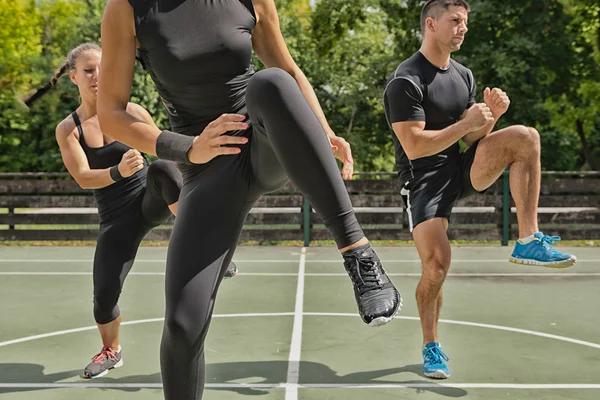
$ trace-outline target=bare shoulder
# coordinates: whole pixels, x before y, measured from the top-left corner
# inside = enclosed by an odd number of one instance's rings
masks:
[[[56,140],[60,143],[66,139],[71,135],[74,135],[79,140],[79,134],[76,128],[76,125],[71,115],[69,115],[59,123],[56,127],[55,132]]]
[[[117,29],[117,25],[121,25],[118,28],[126,27],[135,37],[134,10],[129,0],[107,0],[103,17],[103,25],[107,25],[111,29]]]
[[[127,10],[131,10],[133,9],[131,0],[107,0],[106,5],[107,8],[114,9],[123,10],[121,11]]]
[[[255,16],[258,24],[262,16],[264,20],[265,19],[272,18],[273,16],[277,16],[277,9],[274,0],[252,0],[254,11],[255,9]]]

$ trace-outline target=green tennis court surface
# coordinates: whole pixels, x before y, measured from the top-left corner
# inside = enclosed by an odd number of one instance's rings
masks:
[[[382,328],[369,328],[358,318],[351,285],[334,248],[240,247],[235,255],[241,274],[222,284],[206,346],[208,388],[204,399],[324,400],[403,399],[600,399],[600,248],[560,248],[578,255],[578,265],[565,271],[513,265],[506,262],[511,249],[498,247],[453,247],[453,265],[444,288],[445,300],[440,331],[444,349],[450,357],[451,378],[442,382],[423,378],[420,352],[421,334],[414,294],[421,268],[413,247],[376,247],[386,269],[404,297],[404,308],[397,319]],[[0,247],[0,399],[86,399],[162,399],[158,352],[164,308],[164,270],[165,248],[141,248],[119,302],[125,324],[121,329],[124,366],[93,382],[79,378],[82,369],[101,346],[92,315],[92,260],[94,248],[88,247]]]

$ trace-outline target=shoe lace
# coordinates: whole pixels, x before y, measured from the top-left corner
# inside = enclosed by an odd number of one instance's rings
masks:
[[[559,254],[559,252],[554,249],[551,245],[552,245],[561,240],[560,236],[549,236],[545,235],[540,238],[540,242],[543,247],[554,255]]]
[[[100,353],[96,354],[92,359],[93,364],[94,363],[101,363],[105,361],[107,359],[115,360],[115,362],[118,358],[117,355],[115,351],[109,347],[103,347]]]
[[[440,347],[430,347],[425,350],[425,354],[424,356],[425,360],[429,362],[434,364],[438,364],[442,363],[442,359],[445,361],[449,361],[449,357],[442,351]]]
[[[381,278],[379,262],[371,259],[361,259],[357,256],[354,260],[354,265],[349,269],[350,275],[354,283],[358,286],[361,293],[364,293],[373,290],[382,288],[383,286]]]

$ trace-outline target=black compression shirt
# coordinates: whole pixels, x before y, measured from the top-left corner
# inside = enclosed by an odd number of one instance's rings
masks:
[[[248,81],[254,72],[251,62],[252,45],[251,33],[256,23],[252,0],[128,0],[134,9],[136,34],[141,46],[137,53],[153,80],[169,112],[172,129],[181,133],[197,135],[210,122],[224,113],[246,114],[245,94]]]
[[[145,190],[148,164],[144,158],[145,167],[131,176],[123,179],[108,186],[103,188],[93,190],[94,195],[98,209],[99,218],[103,223],[120,215],[127,210],[127,206],[135,201]],[[76,124],[79,134],[79,141],[86,156],[91,169],[104,169],[109,168],[120,163],[124,154],[131,148],[119,142],[115,141],[101,147],[90,147],[85,140],[81,123],[75,111],[72,116]]]
[[[413,160],[409,160],[393,130],[391,124],[398,122],[413,121],[425,121],[425,130],[441,130],[457,122],[466,109],[472,106],[475,102],[476,85],[471,71],[457,62],[451,59],[448,69],[440,69],[429,62],[421,52],[416,52],[413,56],[401,63],[390,77],[384,92],[385,113],[392,132],[392,137],[395,147],[397,167],[399,171],[410,169],[425,169],[438,167],[446,162],[448,158],[460,155],[458,142],[438,154]]]

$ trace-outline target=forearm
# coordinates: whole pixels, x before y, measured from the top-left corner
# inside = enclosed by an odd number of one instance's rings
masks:
[[[407,155],[411,159],[415,159],[435,155],[446,149],[458,141],[465,136],[472,133],[467,125],[460,121],[442,130],[432,131],[434,130],[422,130],[414,132],[410,138],[410,143],[405,144],[401,142]]]
[[[471,132],[463,137],[462,140],[469,146],[470,146],[479,140],[491,133],[495,125],[497,119],[498,118],[494,117],[494,122],[490,122],[484,127],[479,130]]]
[[[314,89],[303,72],[299,69],[292,75],[297,82],[299,86],[301,91],[306,99],[309,105],[314,112],[325,131],[328,136],[335,136],[335,134],[329,125],[322,109],[319,102]]]
[[[73,176],[76,181],[82,189],[98,189],[110,186],[116,182],[111,178],[110,171],[110,167],[105,169],[90,169],[79,173]]]

